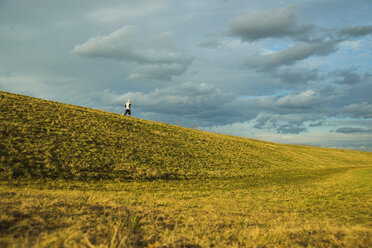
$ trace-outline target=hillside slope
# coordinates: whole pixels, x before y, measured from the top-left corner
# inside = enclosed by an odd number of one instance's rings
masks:
[[[134,118],[125,118],[117,114],[8,93],[0,91],[0,178],[4,180],[14,178],[26,178],[97,179],[175,179],[198,178],[222,178],[266,175],[268,173],[294,173],[298,171],[345,167],[363,167],[372,165],[372,153],[302,146],[286,145],[230,136],[216,134]]]

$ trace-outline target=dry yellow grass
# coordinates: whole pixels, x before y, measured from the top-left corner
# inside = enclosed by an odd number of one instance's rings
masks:
[[[0,92],[0,247],[372,247],[372,153],[279,144],[203,132],[134,118],[130,119],[111,113]]]
[[[104,182],[93,185],[79,182],[17,183],[18,184],[5,183],[1,185],[1,228],[0,244],[6,247],[32,246],[39,247],[218,247],[370,247],[372,243],[372,219],[371,182],[372,168],[335,170],[326,174],[307,178],[301,182],[296,179],[279,182],[270,178],[256,183],[254,179],[228,180],[209,180],[134,182],[122,183]]]
[[[48,178],[55,179],[81,180],[94,179],[118,179],[122,180],[135,179],[168,179],[227,178],[265,175],[269,173],[284,173],[297,174],[303,171],[316,170],[320,168],[354,167],[372,165],[372,153],[301,146],[285,145],[237,137],[216,134],[133,118],[125,118],[117,114],[2,92],[0,93],[0,179],[7,180],[19,178],[35,180]]]

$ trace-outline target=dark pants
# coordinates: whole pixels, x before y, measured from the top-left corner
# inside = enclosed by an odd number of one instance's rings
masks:
[[[129,114],[127,115],[131,116],[131,110],[127,109],[126,108],[124,115]]]

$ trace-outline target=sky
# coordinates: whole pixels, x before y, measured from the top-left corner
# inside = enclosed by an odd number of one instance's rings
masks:
[[[47,0],[0,0],[0,90],[119,113],[124,112],[124,105],[129,98],[132,102],[132,113],[134,117],[201,129],[207,131],[276,142],[368,151],[372,151],[372,18],[372,0],[366,0],[191,0],[186,1],[166,0],[105,1],[95,0]]]

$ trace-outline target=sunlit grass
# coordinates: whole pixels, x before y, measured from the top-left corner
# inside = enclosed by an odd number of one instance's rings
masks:
[[[117,246],[161,247],[198,246],[205,247],[214,246],[219,247],[298,246],[329,247],[369,247],[372,241],[371,236],[372,219],[371,180],[372,168],[327,171],[323,176],[321,171],[304,179],[300,183],[296,177],[271,180],[270,177],[255,182],[254,178],[234,180],[215,179],[209,180],[131,182],[123,183],[102,182],[94,185],[82,182],[14,183],[7,182],[2,184],[1,210],[2,244],[22,244],[44,246],[60,244],[66,245],[92,245]]]
[[[0,247],[276,247],[372,247],[372,153],[279,144],[216,134],[133,118],[124,118],[116,114],[0,92]]]
[[[133,118],[129,119],[116,114],[6,93],[0,92],[0,163],[0,178],[6,179],[17,178],[26,178],[35,179],[39,178],[88,179],[181,179],[204,178],[220,178],[262,175],[276,171],[310,170],[322,167],[331,168],[349,166],[364,166],[372,163],[371,153],[317,148],[313,147],[284,145],[243,138],[221,135]]]

